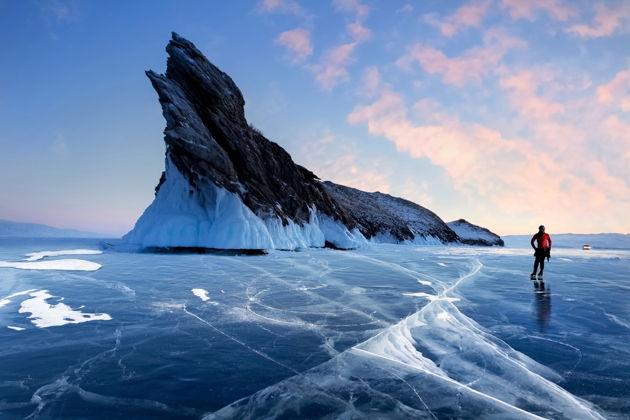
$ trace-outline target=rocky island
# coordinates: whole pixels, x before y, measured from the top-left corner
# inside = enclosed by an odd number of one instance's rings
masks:
[[[327,246],[345,249],[357,247],[366,242],[467,243],[434,213],[412,202],[377,192],[371,193],[321,180],[312,172],[296,163],[282,147],[266,138],[245,120],[243,95],[230,77],[208,61],[191,42],[174,33],[166,48],[168,56],[166,74],[146,73],[158,95],[166,123],[164,138],[166,145],[165,169],[155,190],[155,199],[138,220],[135,227],[122,238],[126,243],[144,248],[279,249],[292,249]]]

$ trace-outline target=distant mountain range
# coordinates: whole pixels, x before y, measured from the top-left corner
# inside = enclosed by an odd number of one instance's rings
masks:
[[[111,237],[112,235],[101,234],[92,232],[88,232],[70,229],[61,229],[41,224],[16,222],[4,220],[0,220],[0,237],[39,237],[80,238],[96,238]]]
[[[583,245],[590,245],[592,249],[630,249],[630,234],[611,233],[589,234],[552,234],[551,235],[553,247],[564,248],[572,248],[581,249]],[[531,235],[507,235],[502,237],[505,242],[505,246],[511,248],[526,248],[530,246],[530,241],[533,234]]]

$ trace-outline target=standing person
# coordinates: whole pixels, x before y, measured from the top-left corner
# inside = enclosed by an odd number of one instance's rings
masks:
[[[550,257],[550,251],[552,243],[551,239],[549,234],[545,233],[545,228],[543,225],[539,225],[539,231],[532,238],[530,243],[532,247],[535,251],[535,259],[533,272],[531,274],[531,278],[535,278],[536,272],[538,269],[539,264],[540,266],[540,271],[538,273],[538,277],[542,279],[544,268],[544,260],[546,257],[548,261]],[[535,246],[534,242],[538,242]]]

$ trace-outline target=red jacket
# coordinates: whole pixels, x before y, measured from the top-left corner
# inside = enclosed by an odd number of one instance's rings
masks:
[[[552,244],[552,242],[549,234],[545,233],[540,234],[542,233],[539,232],[534,235],[531,240],[531,245],[536,249],[540,249],[551,248]],[[536,240],[539,246],[535,246],[534,243]]]

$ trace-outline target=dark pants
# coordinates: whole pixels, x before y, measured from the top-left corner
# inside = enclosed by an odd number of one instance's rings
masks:
[[[539,274],[542,274],[544,270],[544,261],[547,255],[546,251],[543,249],[536,249],[535,254],[535,256],[534,269],[532,274],[536,274],[537,271],[540,264],[540,270]]]

